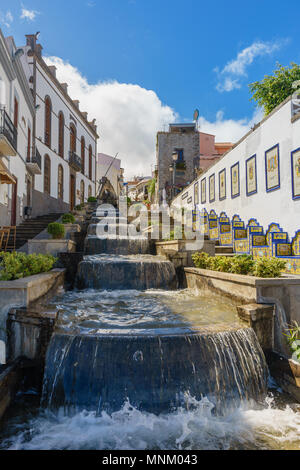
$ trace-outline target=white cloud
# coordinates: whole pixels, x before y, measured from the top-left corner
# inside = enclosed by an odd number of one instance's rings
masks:
[[[33,10],[29,10],[22,6],[21,13],[21,14],[20,18],[29,21],[34,21],[36,17],[39,13],[38,11]]]
[[[89,112],[88,119],[96,118],[98,126],[98,131],[100,138],[98,142],[98,151],[112,155],[118,152],[126,173],[126,178],[135,175],[151,175],[151,164],[155,164],[156,134],[158,130],[163,130],[166,125],[176,120],[176,114],[170,107],[163,104],[154,91],[143,88],[138,85],[122,83],[116,81],[102,82],[95,84],[89,84],[86,78],[75,68],[70,64],[57,57],[50,57],[45,59],[48,65],[55,65],[57,69],[57,76],[60,82],[67,82],[69,86],[68,92],[72,98],[80,100],[80,110]]]
[[[230,142],[235,143],[244,135],[249,131],[251,127],[260,122],[263,117],[263,112],[260,110],[256,110],[251,118],[244,118],[239,120],[227,119],[224,118],[224,113],[220,110],[216,115],[216,119],[213,121],[209,121],[202,117],[199,118],[200,131],[205,132],[212,134],[216,136],[216,142]]]
[[[244,77],[247,77],[247,67],[251,65],[256,57],[259,57],[272,54],[275,51],[279,50],[288,40],[282,40],[271,43],[259,41],[255,42],[238,53],[236,58],[227,63],[221,71],[218,67],[214,70],[218,75],[219,81],[216,88],[220,92],[227,91],[231,91],[235,89],[241,88],[241,84],[239,80]]]
[[[129,178],[135,175],[150,175],[151,164],[155,164],[155,157],[156,135],[157,131],[167,129],[168,124],[175,121],[178,117],[175,111],[162,103],[155,92],[133,84],[120,83],[116,81],[89,84],[86,78],[74,67],[70,64],[57,57],[49,57],[45,59],[48,65],[55,65],[57,69],[57,76],[60,82],[65,82],[69,84],[69,93],[72,98],[80,100],[80,110],[89,112],[88,119],[96,118],[100,137],[98,144],[98,151],[109,154],[114,156],[118,151],[125,171],[125,176]],[[256,110],[253,117],[236,120],[224,118],[224,113],[219,110],[214,121],[209,121],[203,117],[199,117],[200,130],[215,135],[218,142],[227,141],[236,142],[256,123],[262,119],[264,113]]]
[[[11,12],[11,11],[8,10],[6,13],[0,12],[0,23],[8,28],[10,27],[12,22],[13,22],[13,16]]]

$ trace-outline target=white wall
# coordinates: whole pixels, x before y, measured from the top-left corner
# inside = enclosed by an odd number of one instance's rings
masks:
[[[26,163],[28,139],[28,128],[29,126],[32,132],[32,125],[33,117],[22,92],[20,85],[16,79],[12,84],[11,117],[13,121],[14,108],[13,110],[14,100],[15,95],[19,103],[18,122],[18,135],[17,146],[18,156],[9,158],[9,162],[8,167],[10,171],[17,179],[17,194],[20,199],[19,214],[16,215],[22,218],[23,214],[24,204],[26,205],[27,187],[26,183],[27,175]],[[11,195],[12,189],[12,185],[9,185],[9,198]]]
[[[2,49],[6,48],[7,54],[6,56],[12,67],[14,77],[9,78],[6,73],[3,64],[0,63],[0,103],[1,107],[5,106],[6,111],[13,123],[14,121],[14,100],[16,96],[18,102],[17,151],[17,156],[12,156],[2,157],[4,163],[9,170],[17,179],[17,196],[18,200],[17,211],[17,223],[20,223],[23,216],[24,203],[26,205],[27,185],[27,172],[26,165],[28,134],[28,126],[32,131],[33,113],[33,100],[30,108],[24,95],[22,87],[19,80],[23,80],[26,85],[26,78],[22,71],[17,74],[15,71],[21,69],[19,59],[13,63],[11,58],[13,53],[16,49],[12,38],[3,39],[2,33],[0,39]],[[12,185],[0,184],[0,203],[4,206],[6,214],[6,223],[10,223],[11,207]],[[30,93],[28,88],[28,95]]]
[[[42,157],[42,174],[35,177],[35,189],[41,192],[44,192],[44,158],[47,153],[51,161],[51,191],[50,195],[54,198],[58,198],[58,185],[57,176],[59,163],[63,166],[64,174],[64,188],[63,201],[69,204],[70,194],[69,186],[70,176],[69,165],[68,161],[69,157],[70,141],[70,125],[72,121],[75,125],[77,138],[76,151],[77,155],[81,158],[81,137],[85,137],[85,174],[78,172],[76,176],[76,203],[79,203],[80,198],[77,192],[80,188],[80,184],[83,179],[85,186],[85,197],[87,200],[89,184],[92,188],[92,195],[95,195],[95,179],[96,145],[95,138],[85,122],[69,103],[55,84],[39,63],[37,63],[37,92],[36,104],[40,106],[36,114],[36,145]],[[44,143],[45,121],[45,99],[46,95],[50,97],[52,105],[51,138],[51,149]],[[58,154],[58,144],[59,126],[58,115],[61,110],[64,115],[65,124],[64,141],[64,158],[62,159]],[[88,178],[89,162],[88,153],[89,145],[92,145],[92,180]],[[27,68],[27,73],[32,73],[29,68]],[[23,48],[27,51],[28,47]],[[30,63],[32,58],[29,58]],[[25,51],[25,58],[27,54]]]
[[[201,204],[201,180],[206,177],[206,202],[203,206],[199,205],[199,208],[205,207],[208,212],[213,208],[218,215],[224,210],[230,218],[237,213],[246,224],[250,218],[256,218],[261,225],[266,229],[270,223],[275,222],[280,224],[284,231],[288,232],[290,237],[294,236],[295,232],[300,229],[300,199],[296,200],[292,198],[291,152],[300,147],[300,120],[291,123],[291,104],[289,100],[262,122],[260,126],[253,131],[214,165],[198,178],[199,186],[199,200]],[[279,144],[280,166],[280,188],[271,192],[266,192],[265,163],[265,151],[277,144]],[[257,193],[250,196],[246,196],[246,160],[256,153],[257,165]],[[240,161],[240,196],[232,200],[231,192],[230,167]],[[188,206],[192,208],[194,204],[194,182],[174,199],[174,204],[179,207]],[[219,171],[226,169],[226,200],[219,201]],[[215,173],[215,202],[209,204],[209,176]],[[181,196],[188,192],[188,196],[183,200]],[[193,201],[187,203],[191,196]]]
[[[0,85],[1,89],[0,98],[0,103],[1,107],[4,107],[11,118],[10,112],[11,90],[11,83],[7,75],[1,62],[0,63]],[[0,184],[0,205],[4,206],[8,209],[8,203],[9,185],[5,184]],[[9,164],[9,159],[5,157],[4,162],[7,167]],[[4,46],[4,41],[3,44]]]

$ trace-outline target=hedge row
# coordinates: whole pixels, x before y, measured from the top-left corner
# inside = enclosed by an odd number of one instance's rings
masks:
[[[216,271],[223,272],[256,276],[254,277],[269,278],[280,277],[282,272],[286,266],[286,262],[277,258],[268,258],[264,257],[254,260],[251,255],[236,255],[232,257],[220,256],[211,256],[206,253],[196,253],[192,256],[194,264],[197,268],[208,269]]]
[[[0,252],[0,280],[5,281],[14,280],[37,274],[50,271],[53,267],[57,259],[51,255],[35,254],[28,255],[22,252]]]

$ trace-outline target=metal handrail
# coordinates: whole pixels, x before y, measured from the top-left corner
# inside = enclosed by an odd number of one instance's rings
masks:
[[[36,163],[41,170],[42,164],[41,162],[42,160],[41,156],[38,150],[36,149],[35,148],[35,153],[32,157],[32,163]]]
[[[9,141],[16,151],[17,151],[17,129],[6,112],[5,109],[0,109],[0,134],[3,134]]]
[[[79,169],[78,171],[81,171],[82,166],[82,162],[81,157],[80,157],[73,151],[69,151],[69,164]]]

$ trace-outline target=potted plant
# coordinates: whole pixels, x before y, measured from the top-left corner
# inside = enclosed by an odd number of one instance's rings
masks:
[[[289,360],[289,364],[292,372],[294,376],[297,386],[300,387],[300,326],[297,321],[293,321],[292,325],[287,328],[287,332],[283,334],[286,336],[292,355],[292,356]]]
[[[70,213],[67,213],[62,216],[62,223],[65,224],[73,224],[75,223],[75,219],[74,215]]]
[[[64,237],[65,233],[65,228],[63,224],[56,222],[52,223],[50,223],[47,228],[47,232],[51,235],[53,239],[61,239]]]

